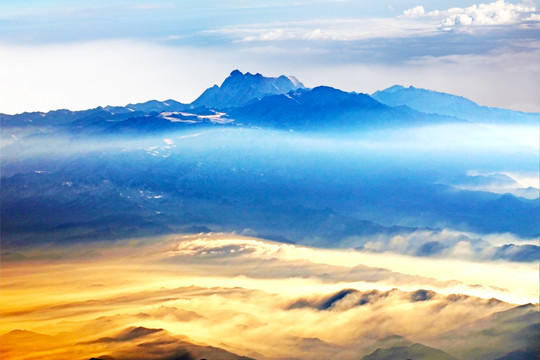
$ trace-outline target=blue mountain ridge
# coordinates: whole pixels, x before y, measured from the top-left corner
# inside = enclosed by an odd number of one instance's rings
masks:
[[[73,131],[90,130],[91,134],[116,133],[125,131],[138,133],[170,131],[202,126],[216,126],[233,123],[239,126],[262,127],[306,131],[337,131],[377,127],[410,126],[468,121],[536,124],[540,118],[540,114],[526,113],[503,109],[483,107],[463,97],[411,87],[407,88],[397,85],[370,95],[359,93],[350,93],[326,86],[319,86],[312,89],[307,88],[293,76],[266,77],[260,74],[243,73],[235,69],[219,86],[210,87],[191,104],[185,104],[171,99],[164,101],[151,100],[143,103],[120,106],[106,106],[82,111],[56,110],[45,113],[37,112],[10,115],[0,114],[0,125],[4,128],[24,128],[47,127],[69,129]],[[223,110],[223,121],[214,121],[206,115],[215,114]]]
[[[230,110],[230,116],[238,121],[244,122],[253,126],[269,127],[288,130],[313,131],[328,131],[359,130],[370,128],[425,125],[446,122],[464,122],[461,120],[445,116],[433,115],[428,115],[411,109],[406,106],[398,106],[394,107],[385,105],[365,94],[348,93],[328,86],[321,86],[311,89],[301,89],[285,94],[275,95],[253,100],[245,106]]]
[[[254,75],[250,73],[243,74],[238,70],[234,70],[224,81],[221,86],[214,85],[203,92],[191,105],[194,107],[204,106],[214,108],[223,108],[236,107],[244,105],[255,99],[259,99],[269,95],[284,94],[300,89],[304,88],[303,84],[293,77],[287,77],[282,75],[276,78],[272,77],[265,77],[258,73]]]
[[[421,112],[452,116],[475,122],[498,123],[514,123],[518,122],[536,125],[540,123],[540,113],[528,113],[493,107],[482,106],[464,97],[420,88],[416,88],[412,86],[406,87],[395,85],[386,89],[375,92],[371,96],[375,99],[390,106],[397,106],[404,105]]]
[[[449,185],[437,185],[434,178],[424,179],[423,171],[450,172],[453,179],[464,171],[451,168],[487,166],[485,154],[466,154],[456,160],[446,158],[445,151],[426,154],[411,162],[406,153],[389,148],[379,149],[357,143],[333,149],[321,149],[319,135],[347,134],[376,127],[391,128],[399,132],[406,127],[465,121],[455,117],[422,113],[407,106],[388,106],[365,94],[351,93],[325,86],[309,89],[288,78],[271,78],[234,71],[217,89],[218,103],[206,96],[206,106],[199,103],[185,104],[171,100],[149,102],[118,107],[109,106],[73,112],[67,110],[1,116],[3,137],[10,141],[2,150],[1,224],[4,243],[24,243],[53,237],[57,240],[111,238],[168,233],[181,229],[199,228],[224,231],[250,232],[278,239],[305,239],[304,244],[328,247],[349,246],[363,249],[368,235],[408,233],[427,228],[436,229],[447,228],[482,234],[508,232],[527,239],[538,237],[538,201],[488,192],[457,189]],[[494,258],[515,261],[534,261],[539,255],[538,245],[506,245],[492,249]],[[419,256],[437,256],[451,250],[456,241],[427,238],[424,242],[411,243],[406,251]],[[488,153],[496,167],[519,164],[529,168],[538,162],[535,158],[525,154]],[[465,239],[479,255],[485,245],[470,238]],[[240,90],[244,104],[236,106],[234,97]],[[342,136],[330,137],[329,147],[341,142]],[[49,151],[42,146],[53,147],[59,144],[52,156],[42,156]],[[491,176],[490,181],[509,181],[505,178]],[[276,129],[303,132],[300,136]],[[310,132],[318,132],[312,140],[305,135]],[[258,97],[269,90],[277,93]],[[130,136],[139,137],[132,145]]]

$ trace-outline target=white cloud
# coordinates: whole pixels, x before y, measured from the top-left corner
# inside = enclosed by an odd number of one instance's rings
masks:
[[[240,25],[202,31],[201,34],[212,35],[223,35],[246,42],[265,41],[304,40],[311,41],[354,41],[385,38],[402,38],[435,35],[443,30],[462,29],[467,29],[473,26],[483,26],[525,24],[530,28],[530,22],[540,22],[539,14],[535,14],[536,8],[528,5],[507,3],[503,0],[498,0],[492,3],[475,5],[469,7],[427,11],[421,5],[405,10],[402,15],[396,17],[370,18],[312,19],[314,20],[261,23]]]
[[[421,16],[425,15],[425,10],[423,6],[416,6],[416,7],[406,10],[405,10],[403,15],[407,17],[412,17]]]
[[[272,31],[262,35],[262,40],[274,40],[284,38],[282,37],[286,36],[285,32],[281,29],[277,29],[277,30]]]
[[[211,35],[222,35],[238,39],[243,42],[266,41],[301,40],[316,41],[324,40],[337,41],[353,41],[384,38],[404,38],[412,36],[420,36],[433,35],[437,29],[436,24],[430,24],[406,17],[396,18],[375,18],[353,19],[323,19],[307,21],[280,22],[272,23],[234,26],[204,31],[200,34]]]
[[[432,18],[437,17],[441,20],[439,24],[441,30],[452,30],[458,28],[472,26],[483,26],[508,25],[517,24],[524,21],[540,21],[540,17],[534,13],[537,9],[531,4],[517,4],[507,3],[503,0],[498,0],[490,3],[474,5],[464,8],[452,8],[445,10],[437,10],[426,12],[422,6],[418,6],[404,11],[403,16],[413,18],[428,17]]]
[[[539,21],[540,23],[540,14],[531,14],[531,15],[523,20],[527,21]]]
[[[458,258],[463,259],[474,259],[476,255],[470,243],[466,241],[459,241],[454,247],[450,249],[448,255]]]
[[[485,172],[472,170],[467,172],[467,176],[481,176],[488,180],[483,183],[477,184],[469,184],[465,183],[449,184],[455,187],[461,189],[477,191],[486,191],[501,194],[505,194],[509,193],[513,195],[530,199],[537,199],[539,195],[539,178],[537,174],[498,172]],[[537,126],[526,126],[486,125],[481,125],[480,128],[485,131],[495,134],[500,137],[503,142],[506,137],[510,141],[529,146],[536,150],[536,154],[540,145],[540,141]],[[494,181],[494,176],[506,176],[507,181]],[[525,142],[521,141],[525,138]]]
[[[457,26],[464,25],[501,25],[514,24],[524,20],[524,14],[528,14],[535,11],[535,7],[507,3],[503,0],[500,0],[487,4],[474,5],[467,8],[456,8],[448,10],[449,16],[442,21],[441,25],[443,29],[450,29]]]

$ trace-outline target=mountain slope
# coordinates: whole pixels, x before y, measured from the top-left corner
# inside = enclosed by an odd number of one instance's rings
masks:
[[[426,113],[434,113],[442,115],[452,116],[472,121],[494,123],[516,123],[537,124],[540,120],[540,114],[536,113],[527,113],[505,109],[481,106],[470,100],[463,97],[425,89],[417,88],[411,86],[407,88],[399,85],[396,85],[383,90],[378,91],[372,94],[373,98],[381,102],[390,106],[398,106],[405,105],[413,109]]]
[[[458,360],[443,351],[420,344],[417,343],[409,346],[403,346],[384,349],[380,348],[371,354],[364,357],[363,360],[395,360],[399,359],[430,360]]]
[[[235,109],[231,112],[231,116],[240,121],[247,123],[253,126],[272,127],[280,129],[314,131],[327,130],[331,131],[348,130],[358,130],[366,128],[418,125],[460,121],[456,119],[437,115],[427,115],[411,109],[405,106],[393,107],[385,105],[365,94],[348,93],[331,87],[320,86],[312,89],[301,89],[291,93],[264,97],[259,100],[253,101],[243,107]]]
[[[531,352],[539,353],[540,349],[538,342],[540,334],[540,314],[537,305],[526,304],[504,311],[495,313],[483,319],[468,324],[438,335],[437,339],[429,344],[445,350],[462,359],[483,359],[487,360],[498,359],[532,359],[528,357],[518,357]]]
[[[219,360],[254,360],[250,358],[232,353],[221,348],[192,344],[186,336],[175,336],[162,329],[154,329],[142,327],[129,327],[112,336],[104,337],[89,341],[77,342],[77,334],[66,333],[55,336],[50,336],[22,330],[15,330],[1,336],[0,349],[2,354],[9,358],[19,358],[23,353],[28,358],[53,359],[71,359],[76,358],[81,359],[84,353],[100,352],[110,354],[90,357],[97,360],[114,359],[118,360],[129,359],[171,359],[196,360],[205,358]],[[52,355],[46,353],[45,351],[50,351]]]

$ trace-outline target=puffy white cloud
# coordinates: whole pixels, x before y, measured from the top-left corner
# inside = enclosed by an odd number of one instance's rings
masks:
[[[491,3],[475,5],[465,8],[455,8],[447,10],[448,16],[442,21],[441,26],[444,29],[451,29],[457,26],[464,25],[499,25],[514,24],[525,20],[526,15],[537,10],[532,6],[528,6],[517,4],[507,3],[503,0],[499,0]]]
[[[417,6],[415,7],[404,11],[403,15],[407,17],[411,17],[422,16],[426,14],[425,10],[423,6]]]
[[[404,11],[403,17],[423,17],[440,18],[440,29],[445,30],[452,30],[460,27],[475,26],[483,26],[506,25],[516,24],[525,21],[540,21],[539,15],[534,13],[537,9],[531,4],[516,4],[508,3],[503,0],[499,0],[490,3],[474,5],[464,8],[452,8],[445,10],[437,10],[426,12],[422,6],[418,6]]]

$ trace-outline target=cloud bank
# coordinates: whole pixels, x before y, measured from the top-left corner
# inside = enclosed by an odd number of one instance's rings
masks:
[[[503,334],[490,337],[507,350],[523,344],[523,339],[509,345],[501,339],[527,325],[522,319],[530,319],[535,310],[533,305],[515,309],[515,305],[491,298],[495,296],[519,302],[537,299],[537,266],[509,263],[475,264],[476,276],[470,276],[471,265],[442,259],[433,260],[345,251],[318,250],[227,234],[201,234],[190,236],[172,236],[160,239],[143,239],[57,248],[28,248],[26,260],[2,261],[2,296],[6,301],[1,313],[2,352],[15,360],[30,355],[46,359],[64,359],[110,355],[116,358],[150,358],[152,354],[172,354],[183,349],[197,358],[209,353],[193,344],[211,345],[234,353],[259,358],[288,358],[311,359],[315,357],[355,359],[389,343],[390,338],[399,343],[420,342],[449,351],[469,351],[470,345],[453,346],[446,331],[457,328],[470,339],[480,337],[485,326],[502,326],[500,321],[509,321]],[[469,285],[463,282],[465,278],[479,282]],[[500,311],[507,311],[502,318],[496,316]]]

